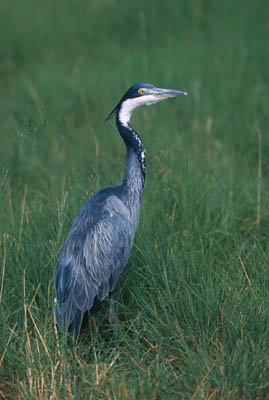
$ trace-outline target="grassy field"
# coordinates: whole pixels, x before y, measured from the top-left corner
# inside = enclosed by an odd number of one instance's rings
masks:
[[[19,2],[3,0],[0,4],[0,203],[1,207],[0,224],[0,308],[1,322],[0,345],[0,399],[163,399],[269,399],[269,219],[269,139],[268,135],[269,43],[268,2],[262,1],[167,0],[163,1],[68,0]],[[113,347],[111,329],[107,321],[108,301],[83,333],[73,353],[57,341],[53,314],[54,278],[61,248],[74,218],[90,196],[96,191],[121,179],[125,166],[125,149],[113,122],[103,124],[104,120],[127,88],[137,82],[148,82],[159,86],[188,91],[188,97],[174,99],[136,111],[132,124],[141,135],[147,151],[147,178],[141,219],[131,258],[117,286],[117,345]]]

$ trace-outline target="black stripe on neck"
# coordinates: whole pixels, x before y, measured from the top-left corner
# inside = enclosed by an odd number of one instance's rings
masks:
[[[128,148],[132,148],[132,149],[137,155],[139,162],[144,181],[145,181],[146,167],[146,151],[143,144],[141,139],[138,133],[133,130],[130,123],[126,124],[127,125],[122,124],[119,118],[118,114],[117,113],[116,120],[116,124],[119,132],[126,146],[128,152]]]

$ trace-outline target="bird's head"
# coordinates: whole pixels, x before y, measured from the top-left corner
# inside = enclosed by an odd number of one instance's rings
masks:
[[[151,84],[143,83],[139,83],[141,84],[136,84],[130,87],[121,99],[117,105],[108,116],[106,119],[106,121],[112,118],[114,114],[118,112],[119,120],[123,125],[127,125],[130,120],[132,112],[138,107],[144,105],[149,105],[154,104],[160,101],[171,97],[175,97],[181,95],[187,95],[187,93],[183,91],[178,91],[169,89],[165,89],[157,88]]]

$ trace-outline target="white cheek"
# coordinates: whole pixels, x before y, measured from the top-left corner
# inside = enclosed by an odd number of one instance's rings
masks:
[[[154,95],[149,95],[145,97],[145,100],[147,100],[144,104],[149,106],[150,105],[154,104],[160,101],[162,99]]]

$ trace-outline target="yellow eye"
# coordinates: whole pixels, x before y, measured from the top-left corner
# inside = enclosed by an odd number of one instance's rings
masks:
[[[144,88],[139,88],[138,91],[138,93],[142,95],[146,93],[146,89]]]

